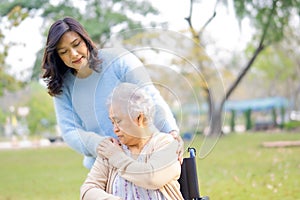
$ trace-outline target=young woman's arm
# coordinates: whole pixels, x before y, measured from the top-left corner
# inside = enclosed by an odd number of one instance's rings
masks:
[[[105,138],[93,132],[88,132],[83,130],[81,121],[71,106],[69,99],[66,94],[63,94],[54,98],[54,102],[56,114],[57,122],[60,128],[61,134],[63,138],[64,142],[66,142],[71,148],[80,153],[86,156],[95,157],[96,159],[97,155],[96,149],[99,143]]]

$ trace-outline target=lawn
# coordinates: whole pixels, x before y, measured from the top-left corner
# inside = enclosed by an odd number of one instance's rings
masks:
[[[300,140],[300,134],[280,133],[251,133],[246,134],[232,134],[222,137],[207,156],[203,158],[197,158],[198,175],[201,195],[207,195],[213,200],[222,200],[277,199],[293,200],[300,199],[300,161],[299,157],[300,153],[300,147],[278,148],[265,148],[261,146],[263,141],[290,140]],[[0,173],[0,200],[70,200],[79,199],[79,188],[85,177],[88,171],[82,165],[82,157],[72,150],[67,147],[46,148],[19,150],[6,150],[0,151],[0,158],[1,162]],[[198,153],[204,138],[201,136],[197,136],[190,145],[196,147]]]
[[[200,181],[200,188],[202,195],[206,195],[215,200],[240,200],[259,199],[265,200],[278,199],[293,200],[300,199],[300,147],[278,148],[266,148],[261,146],[262,142],[266,141],[289,140],[300,140],[300,134],[254,133],[250,134],[232,134],[221,138],[208,156],[202,159],[197,158],[198,173],[198,177]],[[197,146],[199,143],[195,143]]]
[[[0,158],[1,162],[0,173],[0,200],[68,200],[79,199],[79,188],[85,177],[87,170],[82,165],[82,159],[80,155],[66,147],[56,147],[54,148],[45,148],[20,150],[0,151]]]

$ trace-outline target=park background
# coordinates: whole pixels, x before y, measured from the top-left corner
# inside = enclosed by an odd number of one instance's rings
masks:
[[[156,85],[173,110],[179,124],[186,146],[195,146],[197,150],[197,163],[201,194],[209,196],[213,199],[247,199],[251,198],[266,199],[298,199],[300,184],[298,179],[300,170],[299,151],[299,103],[300,85],[299,16],[300,0],[280,1],[282,0],[256,1],[236,0],[220,1],[132,1],[77,1],[14,0],[8,1],[2,0],[0,10],[0,74],[1,78],[0,91],[0,134],[1,138],[0,199],[74,199],[79,197],[79,188],[87,172],[82,166],[81,156],[68,148],[61,139],[56,123],[52,100],[40,78],[41,71],[40,67],[45,36],[51,23],[55,20],[64,16],[76,17],[87,29],[93,39],[101,48],[120,45],[134,52],[144,63]],[[266,142],[274,141],[275,147],[266,147]]]

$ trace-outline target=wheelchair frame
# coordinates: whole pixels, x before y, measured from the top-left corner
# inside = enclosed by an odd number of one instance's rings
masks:
[[[183,161],[181,168],[181,174],[179,180],[178,179],[180,186],[180,190],[185,200],[209,200],[209,196],[204,196],[202,197],[200,196],[198,180],[196,164],[196,162],[195,158],[196,152],[195,148],[190,147],[189,146],[188,151],[190,153],[190,157],[188,158],[184,158]]]

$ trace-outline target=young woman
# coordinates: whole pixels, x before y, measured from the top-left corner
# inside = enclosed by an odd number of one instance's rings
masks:
[[[141,88],[136,85],[128,83],[120,83],[113,92],[108,102],[109,117],[113,125],[113,130],[119,140],[120,144],[113,139],[106,139],[99,145],[98,150],[99,155],[96,161],[82,186],[80,195],[82,200],[107,199],[114,199],[171,200],[179,200],[183,199],[180,190],[178,179],[180,175],[181,168],[176,151],[178,147],[178,142],[171,135],[159,132],[153,124],[153,114],[154,108],[152,99]]]
[[[128,82],[144,86],[155,102],[157,111],[155,115],[155,125],[161,132],[170,133],[181,142],[178,148],[179,156],[180,160],[182,156],[183,143],[178,133],[178,128],[175,120],[168,106],[152,83],[143,65],[138,58],[131,53],[123,49],[102,49],[98,50],[86,31],[80,23],[73,18],[67,17],[53,23],[49,29],[42,65],[44,72],[42,76],[47,83],[48,93],[54,97],[54,102],[58,124],[60,128],[63,139],[71,148],[84,155],[84,166],[90,169],[94,162],[97,155],[96,149],[99,144],[104,138],[113,136],[112,125],[108,118],[108,113],[105,107],[105,102],[108,96],[116,85],[121,82]]]

